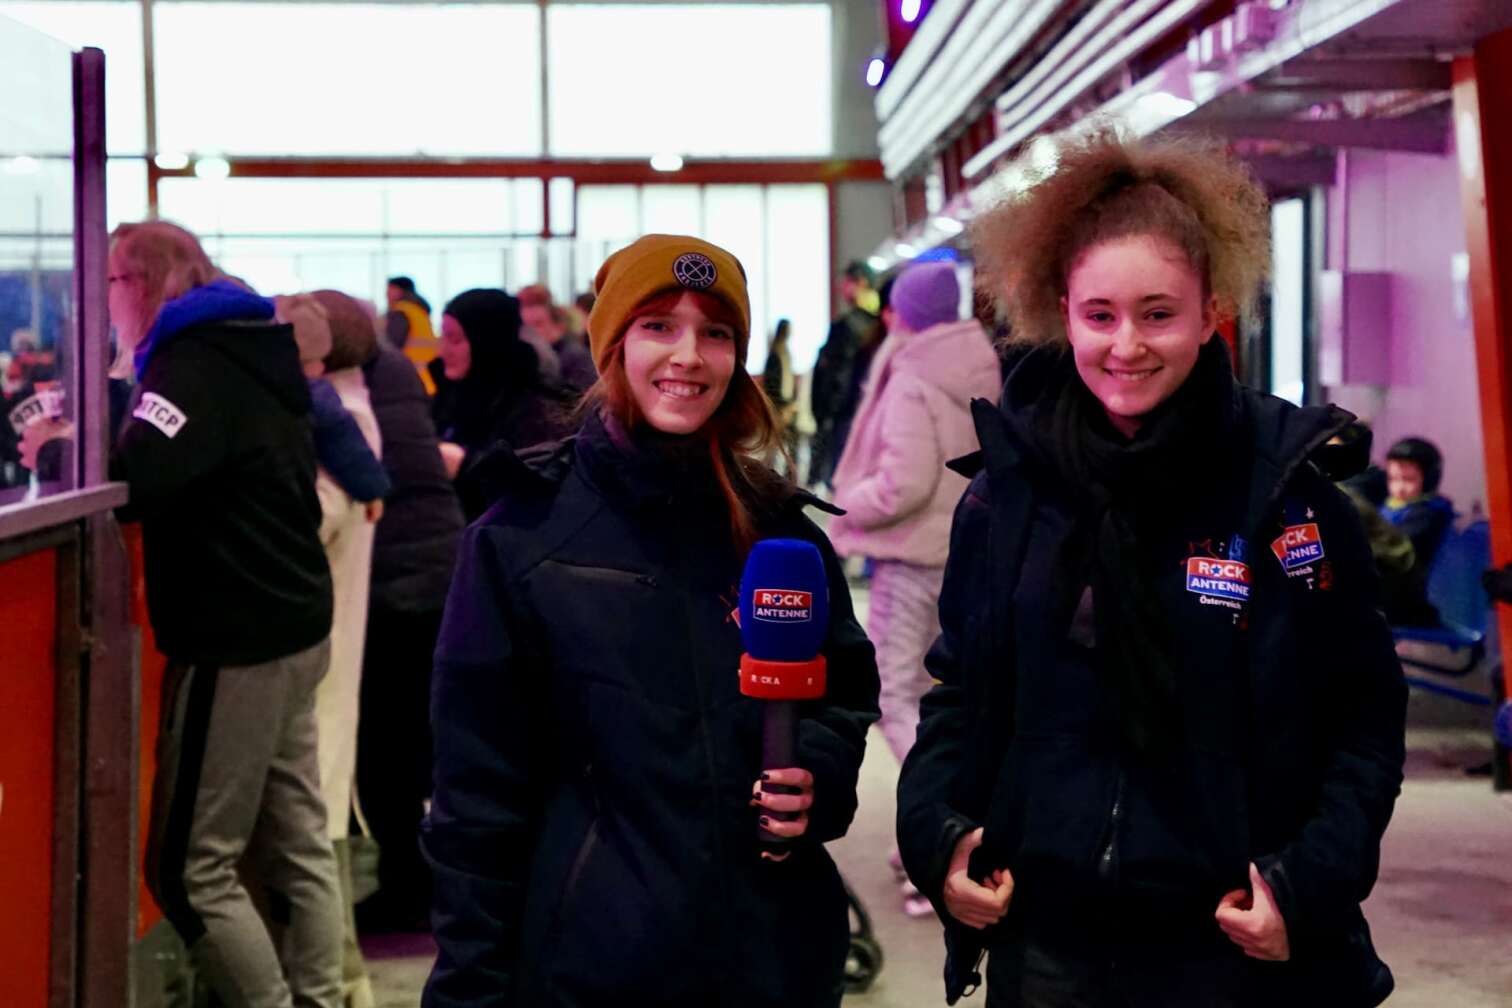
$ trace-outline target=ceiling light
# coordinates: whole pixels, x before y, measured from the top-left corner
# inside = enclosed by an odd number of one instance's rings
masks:
[[[874,88],[879,86],[886,74],[887,66],[885,60],[880,56],[874,56],[868,63],[865,78],[867,85]]]
[[[964,225],[956,219],[942,215],[932,218],[931,222],[934,227],[948,236],[958,235],[964,231]]]
[[[912,259],[918,254],[918,250],[914,246],[907,243],[899,242],[894,245],[894,251],[901,259]]]
[[[154,162],[157,168],[166,171],[179,171],[189,167],[190,159],[186,154],[179,152],[164,152],[156,155]]]
[[[25,155],[11,157],[5,164],[5,174],[16,176],[35,174],[39,170],[40,165],[36,158]]]
[[[194,173],[197,178],[208,180],[219,180],[228,178],[232,170],[230,164],[224,157],[213,156],[198,159],[194,164]]]
[[[922,9],[922,0],[903,0],[900,9],[900,14],[902,19],[905,24],[912,24],[918,19]]]
[[[873,271],[880,273],[886,271],[890,265],[890,261],[884,257],[874,255],[866,261]]]
[[[678,172],[684,167],[684,160],[680,155],[668,153],[661,153],[652,157],[650,163],[653,169],[660,172]]]

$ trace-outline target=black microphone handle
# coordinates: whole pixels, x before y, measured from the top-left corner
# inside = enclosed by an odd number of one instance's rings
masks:
[[[767,701],[763,706],[763,731],[762,770],[785,769],[796,766],[796,740],[797,702],[790,700]],[[791,843],[789,839],[777,836],[758,825],[759,836],[764,846],[779,847]],[[789,821],[797,818],[800,813],[765,810],[761,813],[775,820]],[[774,794],[791,793],[797,789],[763,782],[761,791]]]

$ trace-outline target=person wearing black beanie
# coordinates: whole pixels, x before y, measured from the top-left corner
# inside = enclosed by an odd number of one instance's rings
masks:
[[[503,442],[516,451],[566,436],[572,395],[542,377],[536,351],[521,338],[521,314],[518,300],[500,289],[472,289],[453,298],[444,308],[440,356],[429,367],[437,388],[432,410],[447,471],[455,481],[465,472],[476,454]],[[479,510],[469,503],[465,477],[457,485],[470,520]]]

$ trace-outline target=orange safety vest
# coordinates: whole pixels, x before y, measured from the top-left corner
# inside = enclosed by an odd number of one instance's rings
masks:
[[[429,315],[420,305],[410,301],[398,301],[393,309],[404,315],[408,323],[408,334],[403,352],[414,363],[428,395],[435,395],[435,384],[426,365],[437,357],[439,352],[439,342],[434,332]]]

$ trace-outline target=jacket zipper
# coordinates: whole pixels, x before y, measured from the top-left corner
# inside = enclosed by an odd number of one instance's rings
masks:
[[[623,583],[633,583],[654,589],[658,584],[653,576],[623,569],[607,567],[564,563],[560,565],[578,576],[596,580]]]
[[[700,711],[699,721],[711,792],[711,808],[715,810],[713,837],[715,862],[714,868],[724,904],[728,905],[730,886],[726,873],[728,869],[728,856],[723,835],[722,818],[723,804],[711,725],[711,707],[707,681],[698,666],[699,655],[695,653],[692,668]],[[685,598],[685,610],[690,630],[690,639],[699,640],[693,601],[690,596]],[[723,962],[715,965],[718,983],[725,982]]]
[[[1100,855],[1097,869],[1099,877],[1108,882],[1115,881],[1117,869],[1117,839],[1119,827],[1124,814],[1124,800],[1125,778],[1123,770],[1119,769],[1115,782],[1114,796],[1110,811],[1107,838]]]

